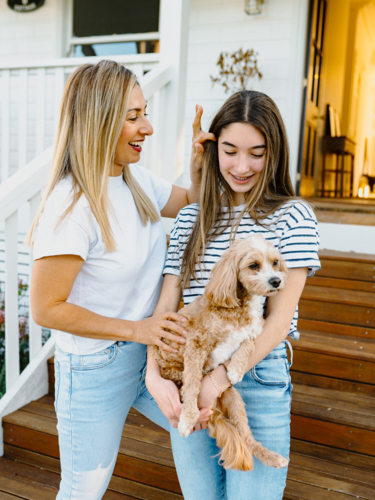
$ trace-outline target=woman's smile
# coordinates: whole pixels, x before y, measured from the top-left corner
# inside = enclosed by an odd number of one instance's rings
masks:
[[[220,171],[225,180],[229,185],[233,192],[235,205],[240,205],[244,203],[245,199],[245,194],[250,191],[259,180],[265,164],[266,152],[266,142],[262,133],[249,123],[235,122],[223,129],[219,137],[218,146],[219,163]]]
[[[141,153],[144,140],[144,139],[136,141],[130,142],[129,143],[129,144],[133,149],[139,153]]]

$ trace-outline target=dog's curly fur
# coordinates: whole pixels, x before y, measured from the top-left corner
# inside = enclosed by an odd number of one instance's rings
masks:
[[[162,377],[174,381],[181,390],[183,404],[178,428],[182,436],[189,436],[199,417],[197,402],[203,376],[210,372],[220,364],[231,358],[227,373],[232,385],[241,381],[245,373],[246,363],[254,348],[254,340],[261,332],[263,325],[263,296],[272,296],[284,287],[287,277],[287,268],[278,250],[261,235],[256,235],[243,239],[236,240],[215,265],[203,295],[178,312],[188,319],[188,324],[182,324],[189,332],[184,346],[164,340],[179,350],[177,354],[173,354],[154,346],[152,351],[160,367]],[[286,466],[288,462],[286,458],[265,448],[253,438],[248,424],[245,406],[240,394],[235,388],[231,387],[225,391],[215,404],[208,425],[210,433],[216,440],[221,449],[220,460],[225,468],[247,471],[253,468],[253,455],[267,465],[278,468]]]

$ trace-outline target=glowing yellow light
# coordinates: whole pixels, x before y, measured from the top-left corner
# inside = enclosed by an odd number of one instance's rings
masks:
[[[319,74],[315,74],[314,77],[316,79],[320,78],[319,77]]]
[[[363,188],[361,187],[359,188],[358,197],[363,197]]]
[[[369,195],[369,185],[366,185],[364,191],[364,196],[366,199]]]

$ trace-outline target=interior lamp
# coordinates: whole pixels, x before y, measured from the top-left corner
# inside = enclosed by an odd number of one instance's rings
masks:
[[[245,0],[245,12],[249,15],[257,15],[261,14],[262,10],[261,11],[261,6],[264,2],[264,0]]]

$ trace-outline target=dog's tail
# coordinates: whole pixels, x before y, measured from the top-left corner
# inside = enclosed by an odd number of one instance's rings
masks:
[[[269,450],[263,446],[258,441],[253,440],[250,446],[251,450],[255,457],[261,461],[264,465],[272,467],[279,468],[287,467],[289,461],[284,457],[276,453]]]
[[[222,412],[220,408],[216,405],[208,423],[208,428],[212,437],[216,438],[217,445],[221,448],[219,459],[225,469],[231,469],[243,471],[248,471],[253,469],[253,459],[252,454],[249,448],[241,437],[236,428]]]

